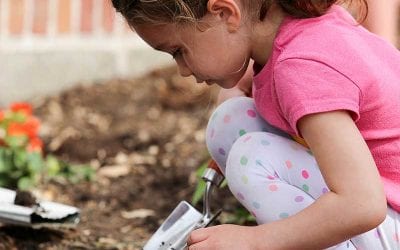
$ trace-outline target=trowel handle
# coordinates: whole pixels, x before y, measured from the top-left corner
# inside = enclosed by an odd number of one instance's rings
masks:
[[[216,162],[215,162],[212,158],[209,162],[207,167],[213,169],[219,174],[223,176],[223,174],[220,169]]]
[[[206,182],[206,186],[205,191],[203,197],[203,218],[199,225],[198,223],[198,228],[206,227],[207,225],[213,221],[218,214],[212,215],[212,214],[210,210],[210,205],[211,193],[214,188],[215,187],[219,187],[223,181],[224,177],[218,167],[216,163],[212,160],[211,159],[208,165],[202,176],[202,179]]]
[[[218,187],[222,182],[224,179],[224,177],[216,164],[213,160],[210,160],[208,167],[205,171],[202,177],[202,179],[208,183],[210,183]]]

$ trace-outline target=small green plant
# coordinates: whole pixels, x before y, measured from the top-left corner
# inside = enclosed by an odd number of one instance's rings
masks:
[[[232,224],[242,225],[255,224],[256,221],[254,216],[249,213],[245,208],[241,207],[237,207],[232,214],[228,215],[228,216],[225,223]]]
[[[192,199],[191,203],[194,205],[197,205],[200,200],[201,200],[204,193],[205,193],[206,183],[203,181],[202,181],[201,177],[207,167],[207,163],[205,163],[201,165],[196,171],[197,186],[196,186],[194,194],[192,195]]]
[[[95,170],[88,165],[84,164],[71,164],[64,161],[58,159],[52,155],[47,155],[45,162],[46,176],[50,179],[57,179],[61,178],[73,183],[77,183],[81,181],[93,181],[95,174]]]
[[[94,170],[87,166],[74,166],[61,161],[51,155],[44,158],[42,152],[43,144],[38,135],[40,125],[40,121],[36,117],[32,115],[32,106],[27,103],[13,103],[8,110],[0,110],[0,186],[11,188],[27,189],[38,184],[45,176],[49,178],[58,176],[62,176],[74,182],[85,179],[92,179]]]

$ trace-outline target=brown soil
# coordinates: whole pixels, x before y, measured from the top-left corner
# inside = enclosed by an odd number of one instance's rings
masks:
[[[213,108],[216,90],[195,84],[192,80],[180,78],[173,67],[153,72],[139,79],[127,80],[113,80],[108,82],[77,87],[64,92],[57,96],[45,98],[35,104],[35,114],[42,120],[41,135],[45,141],[47,153],[52,153],[69,162],[78,163],[88,163],[97,170],[95,181],[76,184],[54,181],[40,186],[37,190],[44,198],[75,206],[81,209],[81,221],[75,229],[35,229],[5,225],[0,227],[0,249],[139,249],[177,204],[181,200],[190,201],[197,182],[194,171],[209,158],[204,144],[204,132],[208,118]],[[218,202],[214,196],[214,208],[221,208],[225,211],[222,218],[239,207],[225,187],[218,191]]]

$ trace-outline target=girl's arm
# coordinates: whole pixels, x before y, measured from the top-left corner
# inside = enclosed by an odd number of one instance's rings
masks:
[[[189,249],[241,249],[246,250],[265,249],[323,249],[335,245],[352,237],[370,230],[378,226],[385,219],[387,207],[382,185],[376,166],[369,150],[364,140],[349,114],[345,110],[308,115],[299,120],[298,126],[302,135],[307,142],[316,158],[325,181],[331,191],[323,195],[311,205],[297,214],[281,220],[254,227],[247,227],[232,225],[223,225],[196,230],[191,235],[189,239]]]
[[[370,152],[364,140],[349,114],[344,111],[335,111],[304,116],[298,123],[299,130],[314,154],[326,183],[331,191],[320,197],[312,205],[295,215],[286,219],[259,226],[255,229],[257,245],[261,249],[322,249],[334,245],[352,237],[377,227],[386,217],[386,201],[378,171]]]

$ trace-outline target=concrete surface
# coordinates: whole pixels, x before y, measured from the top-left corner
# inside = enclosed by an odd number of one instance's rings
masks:
[[[118,77],[122,78],[139,76],[153,69],[165,66],[172,63],[171,57],[162,53],[153,50],[137,39],[133,41],[109,41],[109,44],[103,42],[99,43],[94,41],[83,44],[80,42],[60,44],[53,43],[39,46],[34,43],[29,45],[1,44],[0,49],[0,107],[3,107],[14,101],[33,100],[37,97],[54,94],[78,84],[91,84],[113,78]]]

